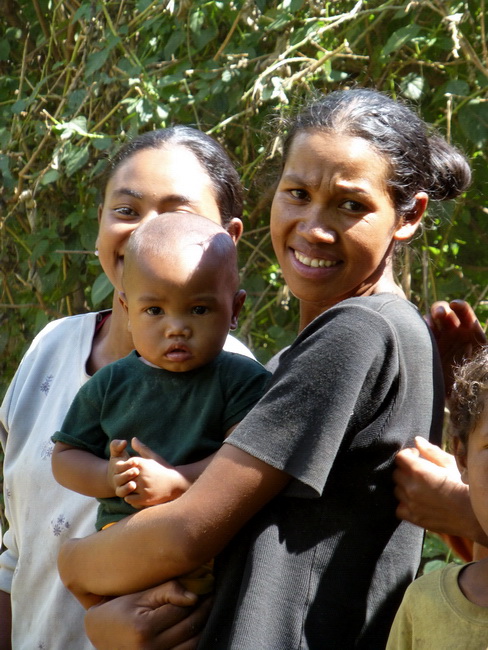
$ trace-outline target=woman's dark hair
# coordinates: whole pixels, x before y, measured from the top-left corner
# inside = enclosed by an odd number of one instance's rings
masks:
[[[168,128],[145,132],[126,143],[113,157],[110,161],[102,182],[101,191],[103,197],[109,181],[121,164],[138,152],[147,149],[157,149],[169,145],[176,145],[184,147],[193,153],[210,178],[216,195],[216,200],[221,216],[222,223],[225,227],[233,218],[242,217],[243,191],[239,176],[233,164],[223,147],[213,138],[194,128],[182,125],[177,125]]]
[[[429,134],[426,123],[405,105],[377,91],[369,89],[353,89],[333,92],[318,100],[314,101],[289,122],[283,149],[283,165],[286,160],[295,137],[304,130],[323,130],[364,138],[390,163],[391,177],[388,181],[397,215],[407,217],[415,207],[415,195],[422,190],[433,200],[446,200],[456,197],[467,188],[471,180],[471,173],[469,165],[464,155],[436,134]]]
[[[459,438],[463,445],[467,448],[469,436],[477,424],[488,397],[488,345],[477,352],[473,358],[456,369],[454,376],[454,385],[449,399],[450,419],[450,436]]]

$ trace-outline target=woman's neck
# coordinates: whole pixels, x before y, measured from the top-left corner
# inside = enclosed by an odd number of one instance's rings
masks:
[[[132,339],[127,326],[127,316],[119,301],[117,294],[115,292],[113,300],[112,314],[103,324],[101,329],[95,335],[93,341],[91,354],[87,362],[86,368],[89,375],[93,375],[96,371],[112,362],[124,357],[132,351],[133,347]]]
[[[372,286],[365,286],[359,291],[352,295],[347,295],[333,303],[328,304],[324,303],[312,303],[300,301],[300,310],[299,333],[317,317],[332,307],[338,304],[347,298],[369,296],[381,293],[391,293],[397,295],[405,300],[406,298],[404,291],[394,280],[392,275],[385,274]]]

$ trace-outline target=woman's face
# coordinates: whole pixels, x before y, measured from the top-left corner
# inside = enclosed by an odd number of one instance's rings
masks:
[[[395,239],[402,239],[401,227],[387,189],[388,165],[370,144],[362,138],[331,134],[311,130],[298,133],[292,143],[274,198],[271,210],[271,232],[273,245],[285,279],[293,294],[304,304],[309,303],[316,315],[346,298],[389,290],[387,278],[391,277],[391,252]]]
[[[99,209],[99,231],[97,241],[100,262],[110,281],[117,290],[122,291],[121,280],[125,246],[132,231],[145,221],[165,212],[194,212],[221,224],[221,217],[212,183],[205,170],[191,151],[183,146],[169,144],[157,149],[144,149],[126,159],[117,169],[107,184],[103,204]],[[240,236],[242,225],[234,230],[228,229],[235,240]]]

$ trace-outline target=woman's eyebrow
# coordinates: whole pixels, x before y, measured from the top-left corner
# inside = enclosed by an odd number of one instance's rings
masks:
[[[144,198],[142,193],[132,189],[128,188],[118,188],[113,191],[113,195],[120,196],[129,196],[135,198],[140,199]]]
[[[161,197],[161,202],[166,203],[176,203],[188,205],[192,205],[195,203],[192,198],[186,195],[178,194],[169,194]],[[116,197],[121,196],[129,196],[141,200],[145,197],[143,193],[133,189],[129,188],[121,187],[123,188],[118,188],[113,191],[113,195]]]

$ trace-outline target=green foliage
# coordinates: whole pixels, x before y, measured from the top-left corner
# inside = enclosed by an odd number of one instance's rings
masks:
[[[422,575],[442,568],[451,562],[461,563],[463,562],[459,559],[439,536],[433,533],[427,532],[424,541],[422,557],[422,562],[419,574]]]
[[[248,190],[244,216],[246,233],[240,246],[243,283],[250,293],[240,333],[264,360],[294,337],[298,309],[282,284],[266,231],[271,175],[280,147],[270,118],[294,111],[312,91],[326,92],[338,87],[355,85],[375,87],[416,103],[423,116],[461,146],[473,160],[474,183],[464,200],[432,215],[432,226],[417,242],[403,267],[403,283],[422,310],[435,298],[469,297],[484,319],[487,258],[484,197],[488,173],[486,162],[488,133],[487,102],[488,66],[483,5],[474,1],[435,0],[431,2],[275,0],[196,1],[156,0],[88,1],[8,0],[0,30],[0,83],[1,275],[0,349],[2,356],[2,393],[31,337],[50,319],[108,305],[110,288],[92,254],[96,235],[97,186],[107,158],[121,142],[139,132],[176,123],[192,124],[218,137],[234,159]]]

